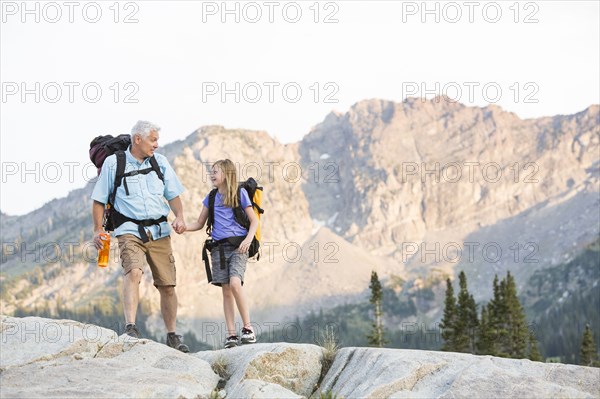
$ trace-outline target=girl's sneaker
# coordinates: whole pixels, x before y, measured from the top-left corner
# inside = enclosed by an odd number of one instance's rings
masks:
[[[238,339],[237,335],[233,335],[226,338],[224,346],[226,348],[230,348],[238,346]]]
[[[254,343],[256,342],[256,338],[254,333],[252,330],[245,328],[242,329],[241,342],[243,344],[249,344]]]

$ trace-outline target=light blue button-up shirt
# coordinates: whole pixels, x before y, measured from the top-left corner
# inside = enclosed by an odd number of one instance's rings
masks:
[[[115,200],[115,209],[123,215],[137,220],[156,219],[169,214],[170,208],[165,199],[169,201],[180,195],[184,189],[175,172],[163,155],[155,153],[154,155],[164,176],[164,184],[154,171],[147,174],[139,174],[125,178],[129,194],[126,193],[124,180],[117,189]],[[113,189],[116,170],[116,155],[111,155],[105,159],[99,176],[90,198],[101,203],[106,204]],[[151,168],[149,157],[142,162],[140,162],[126,149],[126,160],[125,173],[135,170]],[[168,222],[163,222],[159,225],[153,225],[146,227],[154,239],[169,236],[171,230]],[[141,239],[138,230],[138,226],[132,222],[126,222],[114,230],[115,237],[127,234],[132,234]]]

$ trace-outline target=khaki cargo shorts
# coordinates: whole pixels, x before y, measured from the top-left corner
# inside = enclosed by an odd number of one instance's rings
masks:
[[[132,234],[126,234],[118,237],[118,241],[123,270],[123,274],[126,275],[132,270],[136,268],[142,270],[146,260],[149,265],[151,270],[155,286],[176,286],[176,272],[175,261],[172,250],[170,236],[155,240],[151,240],[146,243]]]

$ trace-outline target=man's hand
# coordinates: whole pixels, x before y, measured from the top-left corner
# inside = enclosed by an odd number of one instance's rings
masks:
[[[185,232],[186,230],[186,226],[184,221],[182,217],[176,217],[172,224],[172,226],[175,232],[179,234],[181,234]]]
[[[98,231],[97,230],[94,234],[93,241],[95,247],[99,250],[103,247],[104,243],[103,245],[104,240],[101,239],[100,235],[104,233],[106,233],[102,230]]]
[[[184,214],[183,210],[183,206],[181,200],[179,196],[178,196],[169,201],[169,206],[176,216],[172,224],[172,227],[176,233],[181,234],[187,230],[184,220],[183,214]]]
[[[94,245],[99,251],[103,246],[103,240],[100,239],[100,234],[105,233],[104,228],[102,225],[102,222],[105,210],[105,204],[99,202],[94,200],[92,206],[92,216],[94,224],[93,237],[93,241]]]

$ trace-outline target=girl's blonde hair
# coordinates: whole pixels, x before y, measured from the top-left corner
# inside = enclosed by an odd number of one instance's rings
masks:
[[[218,167],[222,172],[225,178],[226,187],[226,191],[225,196],[223,201],[223,205],[233,208],[238,205],[237,191],[238,185],[236,170],[234,163],[228,159],[218,160],[213,164],[213,168]]]

